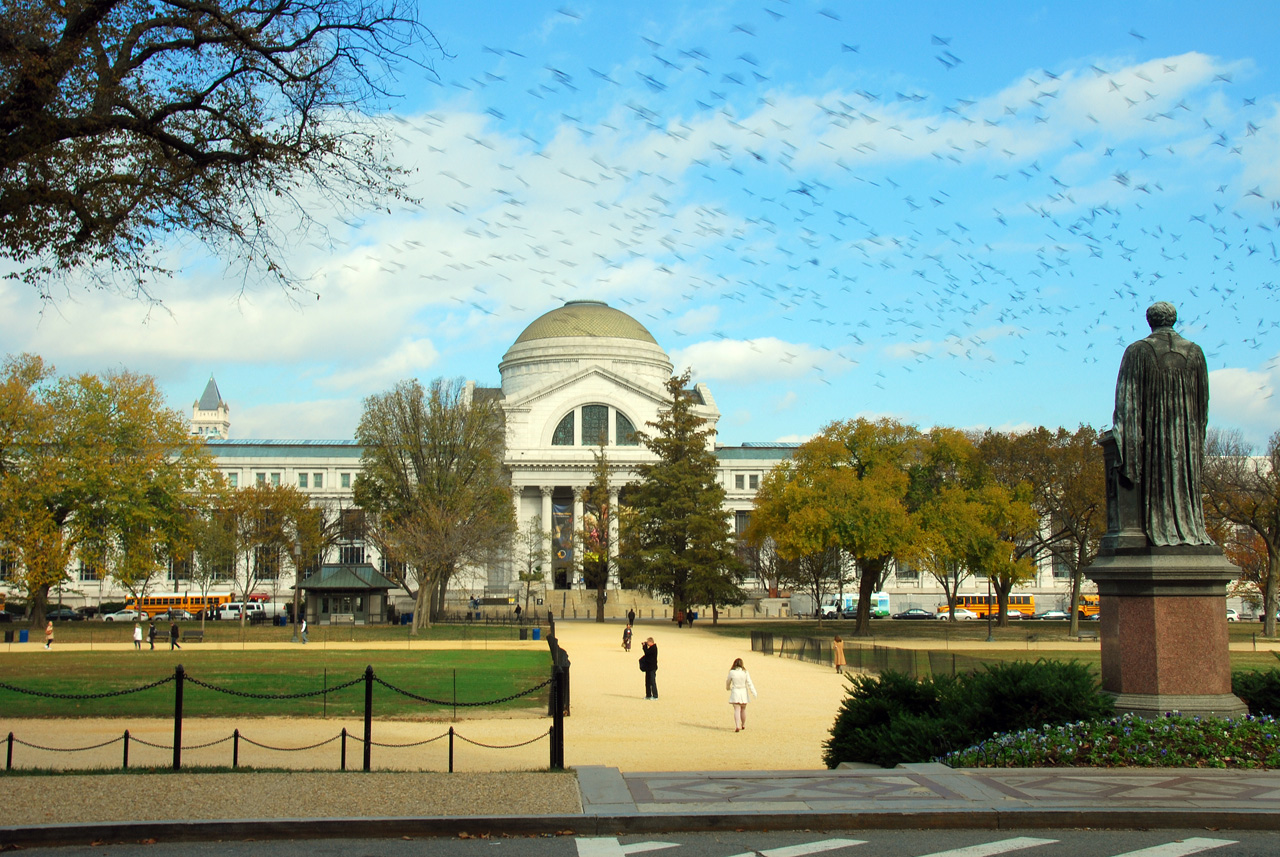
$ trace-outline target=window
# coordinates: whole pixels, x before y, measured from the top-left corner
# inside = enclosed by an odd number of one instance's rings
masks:
[[[638,446],[639,444],[634,425],[629,418],[620,412],[615,412],[616,424],[616,444],[620,446]]]
[[[312,474],[313,478],[313,485],[315,489],[322,489],[324,484],[324,472],[317,472]]]
[[[750,474],[748,481],[748,486],[750,490],[758,490],[759,486],[759,478],[758,474]]]
[[[571,410],[561,420],[554,431],[552,441],[552,445],[563,446],[569,446],[573,445],[574,439],[574,414]]]
[[[365,562],[365,549],[363,545],[341,545],[339,548],[340,559],[338,560],[343,564],[359,564]]]
[[[0,554],[0,581],[6,581],[15,578],[18,572],[18,567],[17,562],[13,555],[8,553]]]
[[[341,509],[340,516],[340,539],[344,541],[360,541],[364,539],[365,533],[365,519],[364,510],[359,508]]]
[[[227,477],[229,487],[234,488],[238,488],[238,473],[229,473]]]
[[[309,474],[304,472],[297,473],[298,481],[298,487],[302,489],[308,488]]]
[[[380,570],[382,574],[394,580],[400,578],[404,578],[407,571],[407,563],[394,561],[390,560],[384,556],[380,560]]]
[[[266,484],[266,474],[261,472],[255,474],[255,480],[257,485],[261,486]]]
[[[271,485],[278,488],[281,484],[281,474],[277,472],[275,473],[271,473]]]
[[[736,490],[744,490],[744,480],[745,478],[743,474],[736,474],[734,478],[735,482],[734,486]]]
[[[79,565],[78,574],[79,581],[96,581],[100,579],[99,570],[94,564],[81,560]]]
[[[278,549],[269,547],[257,547],[254,552],[255,574],[261,580],[273,580],[277,578],[280,564],[280,553]]]
[[[186,581],[191,579],[192,575],[192,567],[191,556],[184,557],[170,558],[168,574],[168,579],[175,581]]]
[[[603,405],[587,405],[582,408],[583,419],[581,444],[585,446],[597,446],[603,444],[607,446],[609,442],[608,421],[608,407]]]
[[[342,473],[340,476],[340,487],[343,489],[351,489],[351,473]]]
[[[908,563],[900,560],[896,562],[895,573],[896,578],[900,581],[918,581],[920,576],[919,571]]]
[[[749,525],[752,513],[748,510],[739,510],[735,512],[735,534],[740,535],[746,530]]]

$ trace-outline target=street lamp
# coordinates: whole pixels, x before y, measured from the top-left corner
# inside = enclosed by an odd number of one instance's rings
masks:
[[[293,633],[292,642],[298,642],[300,637],[298,635],[299,623],[298,619],[301,575],[301,565],[302,547],[300,541],[296,541],[293,546],[295,573],[292,622],[293,626]]]

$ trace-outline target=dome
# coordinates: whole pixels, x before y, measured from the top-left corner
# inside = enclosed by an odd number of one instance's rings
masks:
[[[532,322],[515,341],[516,345],[537,340],[571,337],[603,337],[636,340],[657,345],[656,340],[643,325],[627,314],[600,301],[590,300],[577,300],[568,302],[562,307],[549,311]]]

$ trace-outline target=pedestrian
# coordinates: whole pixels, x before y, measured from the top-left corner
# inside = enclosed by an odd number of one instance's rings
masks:
[[[53,641],[54,635],[53,623],[50,619],[47,623],[45,631],[45,649],[50,649]]]
[[[685,611],[682,609],[678,610],[675,617],[679,628],[683,628],[685,623],[686,615]]]
[[[623,634],[622,643],[625,652],[630,652],[632,640],[633,632],[631,625],[629,623],[625,628]]]
[[[658,667],[658,652],[656,644],[651,636],[642,643],[643,654],[639,660],[640,669],[645,675],[645,699],[658,700],[658,695],[656,684],[656,674]]]
[[[154,621],[149,622],[148,639],[150,647],[150,650],[154,650],[157,631]]]
[[[179,636],[179,628],[176,621],[170,623],[169,635],[171,650],[180,649],[181,647],[178,642]]]
[[[844,649],[844,644],[842,638],[838,634],[834,637],[832,650],[834,667],[837,672],[842,672],[846,663],[846,659]]]
[[[302,645],[308,643],[307,632],[308,627],[306,617],[302,618],[299,631]]]
[[[521,624],[521,620],[522,610],[521,605],[517,604],[514,609],[514,613],[517,624]]]
[[[749,701],[748,692],[753,696],[759,696],[741,658],[736,658],[730,670],[726,682],[726,690],[730,691],[729,702],[734,712],[735,732],[739,732],[745,729],[746,717],[746,707]]]
[[[628,625],[635,625],[635,613],[634,609],[629,609],[627,615],[627,621]]]
[[[140,650],[143,636],[140,622],[135,622],[135,626],[133,630],[133,641],[136,650]]]
[[[690,611],[687,612],[686,616],[689,628],[692,628],[697,615],[696,611]]]

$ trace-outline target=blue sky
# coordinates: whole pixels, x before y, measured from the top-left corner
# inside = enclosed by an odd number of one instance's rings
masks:
[[[449,54],[431,57],[432,72],[403,66],[386,117],[397,159],[414,169],[411,202],[341,217],[316,210],[331,230],[298,241],[290,257],[316,294],[294,295],[231,275],[187,243],[168,248],[179,274],[156,287],[161,311],[74,284],[47,307],[16,283],[0,280],[0,331],[7,352],[37,351],[66,372],[123,366],[158,376],[174,407],[187,410],[212,373],[230,405],[235,437],[351,437],[363,398],[407,377],[461,376],[496,386],[500,357],[530,320],[572,298],[604,299],[642,321],[674,359],[710,386],[721,409],[721,443],[805,438],[836,418],[889,415],[918,425],[1013,428],[1108,423],[1122,346],[1146,334],[1144,308],[1160,298],[1178,306],[1181,332],[1203,345],[1211,368],[1211,421],[1261,444],[1280,424],[1280,128],[1275,9],[1271,4],[1107,3],[863,3],[808,0],[706,3],[523,0],[422,6],[421,14]]]

